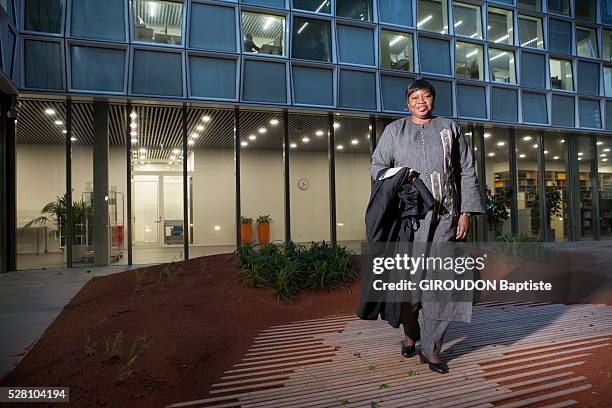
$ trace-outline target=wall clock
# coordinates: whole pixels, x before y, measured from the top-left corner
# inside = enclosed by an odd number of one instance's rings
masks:
[[[298,180],[298,187],[300,190],[304,190],[304,191],[308,189],[310,185],[309,180],[306,178],[302,178]]]

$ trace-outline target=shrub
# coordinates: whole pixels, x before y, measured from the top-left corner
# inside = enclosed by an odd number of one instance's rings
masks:
[[[329,244],[324,242],[312,242],[308,248],[291,242],[281,243],[270,243],[261,245],[251,243],[243,244],[233,255],[241,267],[240,278],[248,281],[251,285],[270,288],[274,291],[275,296],[280,300],[292,301],[299,292],[308,289],[325,290],[336,289],[347,285],[356,278],[356,272],[351,260],[351,253],[344,247]]]
[[[518,260],[540,262],[547,262],[551,259],[553,252],[543,241],[541,238],[524,233],[520,233],[515,235],[511,234],[505,234],[498,236],[493,244],[494,251],[498,253],[504,258],[506,262],[510,262]]]

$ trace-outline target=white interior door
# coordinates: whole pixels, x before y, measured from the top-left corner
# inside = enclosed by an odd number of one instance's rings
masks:
[[[134,242],[137,245],[160,245],[160,230],[162,222],[159,209],[159,176],[155,175],[135,175],[133,186],[133,203],[134,201],[133,214]]]

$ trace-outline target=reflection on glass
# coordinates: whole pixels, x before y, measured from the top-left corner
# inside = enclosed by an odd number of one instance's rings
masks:
[[[483,81],[483,61],[482,46],[468,43],[457,42],[456,45],[455,73],[456,77],[461,78],[480,80]]]
[[[612,30],[603,30],[602,32],[603,50],[603,59],[606,61],[612,61]]]
[[[575,3],[575,15],[576,19],[591,21],[595,21],[596,15],[596,0],[576,0]]]
[[[509,174],[509,131],[505,129],[488,127],[484,127],[484,134],[485,174],[486,204],[486,214],[488,229],[488,239],[493,242],[498,235],[511,233],[511,207],[512,187]]]
[[[182,38],[183,1],[146,0],[133,0],[133,21],[134,39],[137,41],[150,42],[160,44],[164,44],[181,45]]]
[[[372,0],[336,0],[336,15],[340,17],[349,18],[364,21],[371,21],[373,17],[373,11]]]
[[[572,24],[569,22],[549,18],[548,22],[549,36],[549,45],[548,47],[551,52],[567,54],[572,54]]]
[[[548,131],[544,133],[544,152],[545,164],[544,168],[546,209],[545,222],[546,227],[545,236],[547,241],[561,241],[567,238],[568,219],[567,214],[567,172],[566,168],[567,164],[567,135],[560,132]]]
[[[379,10],[379,19],[381,22],[412,27],[413,25],[412,1],[392,0],[378,0]]]
[[[419,0],[417,6],[418,13],[417,14],[417,28],[421,30],[431,31],[446,34],[448,33],[448,8],[446,0]]]
[[[598,58],[597,40],[596,29],[584,27],[576,27],[576,42],[577,52],[578,56],[585,57],[594,58]]]
[[[529,47],[543,49],[544,47],[544,40],[542,28],[542,19],[523,15],[519,15],[518,24],[519,22],[519,40],[522,47]]]
[[[62,29],[62,22],[64,2],[63,0],[24,0],[24,17],[25,15],[24,26],[25,29],[31,31],[51,33],[61,33]]]
[[[403,33],[384,30],[381,30],[380,59],[381,68],[395,69],[407,71],[414,71],[413,58],[413,46],[412,35],[407,33]]]
[[[331,14],[331,0],[293,0],[293,8],[296,9],[311,11],[318,13],[322,13]]]
[[[541,11],[541,0],[518,0],[517,4],[519,8],[530,9],[530,10]]]
[[[600,137],[596,142],[597,150],[599,195],[600,219],[600,233],[602,238],[608,239],[612,238],[612,154],[612,143],[609,138]]]
[[[489,48],[489,62],[491,81],[498,82],[516,84],[516,74],[514,56],[514,52],[511,51]]]
[[[548,11],[552,13],[555,13],[567,16],[571,15],[570,14],[570,8],[569,1],[571,0],[548,0]]]
[[[518,232],[533,236],[540,236],[540,227],[539,188],[539,172],[541,171],[538,159],[542,148],[539,144],[538,132],[530,130],[519,130],[516,134],[516,142],[517,196],[517,210]]]
[[[469,4],[459,3],[453,3],[454,22],[454,27],[456,35],[479,39],[483,39],[482,28],[481,7]]]
[[[243,48],[244,52],[274,55],[284,55],[284,45],[285,17],[281,16],[249,12],[242,12]]]
[[[603,72],[604,74],[604,82],[605,96],[608,97],[612,97],[612,67],[606,66],[603,67],[604,70]]]
[[[574,91],[573,83],[572,66],[571,61],[550,58],[550,68],[551,88],[554,89]]]
[[[328,21],[299,17],[294,17],[292,44],[292,57],[296,58],[329,62],[331,61],[331,29]]]
[[[578,227],[579,233],[582,238],[592,239],[594,230],[594,210],[593,206],[592,169],[593,156],[592,151],[592,138],[589,136],[576,135],[576,143],[578,150],[575,158],[578,162],[578,168],[579,176],[577,182],[578,186],[579,198],[578,204],[580,214]]]
[[[488,38],[490,42],[513,45],[514,44],[513,37],[513,11],[490,7],[488,9],[488,24],[487,28]]]

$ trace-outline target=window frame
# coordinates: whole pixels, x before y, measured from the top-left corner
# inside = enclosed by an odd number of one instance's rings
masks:
[[[601,41],[600,37],[601,37],[600,31],[597,27],[586,24],[579,25],[574,22],[573,24],[574,28],[574,53],[575,57],[580,58],[584,58],[592,60],[601,60]],[[596,42],[595,46],[595,50],[597,54],[595,57],[591,56],[578,55],[578,46],[577,31],[580,29],[585,29],[590,31],[595,30],[595,35],[594,37]]]
[[[547,84],[547,88],[557,93],[562,93],[577,94],[577,86],[576,82],[577,80],[576,76],[577,68],[575,59],[558,57],[555,55],[547,54],[547,69],[548,75]],[[550,66],[551,60],[561,61],[565,62],[569,62],[572,72],[572,80],[571,78],[572,85],[572,89],[570,90],[554,88],[552,86],[551,68]]]
[[[392,30],[391,27],[379,26],[377,32],[378,30],[378,42],[377,46],[378,50],[378,60],[377,69],[378,69],[384,72],[399,72],[410,73],[414,74],[418,72],[417,67],[418,66],[416,53],[416,46],[415,42],[416,34],[413,30],[404,30],[404,31],[395,29],[394,25]],[[412,45],[412,65],[411,70],[407,71],[384,67],[381,66],[381,58],[382,52],[381,48],[382,42],[382,30],[396,33],[408,35],[411,39]]]
[[[494,45],[496,46],[492,46],[488,42],[486,45],[486,51],[487,59],[486,57],[487,75],[487,82],[498,85],[500,84],[513,87],[518,87],[520,83],[520,69],[516,70],[518,66],[520,68],[519,62],[517,55],[517,48],[506,45],[502,46]],[[491,58],[490,53],[491,48],[497,51],[503,51],[512,53],[514,61],[514,75],[515,83],[508,83],[491,80],[492,77],[490,59]]]
[[[337,57],[336,62],[338,65],[352,67],[361,68],[376,69],[379,65],[379,54],[378,45],[380,40],[379,37],[379,31],[376,23],[367,23],[349,19],[346,20],[342,19],[335,19],[333,26],[334,33],[332,35],[335,40],[337,49]],[[338,25],[345,26],[351,26],[363,29],[368,29],[373,31],[373,46],[374,60],[372,65],[368,65],[345,62],[340,61],[340,48],[338,32]]]
[[[372,0],[368,0],[372,7],[372,18],[369,20],[360,20],[338,15],[337,12],[337,6],[338,0],[332,0],[331,8],[333,17],[344,22],[354,22],[366,24],[376,24],[379,20],[378,9],[377,5],[378,1]]]
[[[19,11],[15,13],[19,15],[17,23],[19,34],[28,35],[34,35],[52,37],[60,38],[64,38],[66,33],[66,9],[68,2],[67,0],[63,0],[61,27],[60,33],[55,33],[36,31],[29,30],[25,29],[25,1],[21,0],[23,1],[18,2],[19,7]],[[11,20],[7,16],[7,20]]]
[[[190,0],[189,3],[187,18],[185,30],[186,30],[184,46],[186,49],[193,50],[211,52],[219,53],[240,54],[242,47],[240,39],[241,31],[241,17],[240,10],[237,4],[228,3],[228,4],[205,0]],[[191,45],[191,18],[192,6],[194,3],[220,7],[233,8],[234,10],[235,28],[236,26],[235,35],[235,51],[231,52],[232,51],[211,50],[203,48],[198,48]]]
[[[485,20],[483,10],[484,12],[484,4],[471,3],[470,0],[463,0],[458,2],[452,1],[452,5],[451,9],[452,13],[452,22],[453,20],[452,29],[452,35],[458,37],[476,41],[486,41],[485,30],[486,26],[484,23]],[[457,34],[455,27],[455,11],[454,9],[455,5],[463,6],[470,8],[470,7],[478,9],[480,26],[480,37],[474,37],[466,36],[461,34]],[[449,27],[450,30],[450,24]]]
[[[236,54],[222,54],[211,52],[196,50],[186,50],[186,59],[185,64],[187,87],[187,99],[206,101],[217,101],[238,102],[240,94],[240,57]],[[191,89],[191,72],[189,63],[192,56],[195,57],[207,57],[232,60],[236,61],[236,67],[234,76],[235,86],[234,99],[196,96],[193,95]]]
[[[576,99],[576,103],[577,121],[575,122],[577,125],[576,127],[583,129],[587,129],[601,131],[605,130],[604,118],[605,114],[605,109],[604,111],[605,105],[602,109],[602,99],[594,97],[586,96],[578,96]],[[583,126],[580,119],[580,100],[584,100],[596,102],[599,106],[599,120],[601,125],[602,126],[598,128]]]
[[[290,82],[289,89],[291,97],[290,101],[292,106],[319,108],[323,107],[326,108],[337,108],[338,104],[338,74],[339,68],[336,64],[332,64],[312,61],[300,60],[291,61],[289,68],[290,76]],[[333,105],[319,105],[300,103],[295,101],[295,92],[293,76],[293,66],[301,67],[325,69],[332,70],[332,91]]]
[[[516,9],[504,4],[494,4],[490,7],[489,3],[486,3],[486,15],[485,24],[482,28],[486,27],[486,34],[483,34],[486,41],[491,44],[498,45],[503,45],[516,47],[518,42],[518,32],[517,28],[518,24]],[[489,37],[489,14],[491,9],[498,10],[511,13],[512,28],[512,42],[509,44],[505,42],[496,42],[492,41]]]
[[[185,49],[179,49],[167,47],[159,47],[143,46],[140,44],[129,45],[129,63],[128,96],[144,96],[152,98],[161,98],[165,100],[184,100],[186,95]],[[135,52],[140,50],[154,52],[161,52],[173,54],[181,54],[182,72],[182,96],[168,96],[149,94],[133,93],[134,63],[134,56]]]
[[[520,110],[519,113],[519,117],[520,123],[525,124],[540,126],[544,126],[549,127],[551,123],[551,94],[545,90],[531,88],[525,89],[520,88],[519,93],[519,106]],[[523,114],[523,93],[544,95],[545,99],[545,102],[547,122],[546,123],[530,122],[525,121]]]
[[[290,51],[292,46],[289,23],[292,23],[292,19],[288,19],[290,14],[288,10],[284,10],[258,7],[250,5],[240,6],[238,13],[239,13],[238,39],[239,43],[238,52],[245,56],[264,56],[267,58],[282,60],[289,60]],[[243,30],[243,13],[246,12],[271,16],[283,17],[285,22],[283,32],[284,37],[283,54],[279,55],[253,53],[244,51]]]
[[[498,82],[492,82],[489,84],[487,84],[487,97],[489,98],[489,102],[487,107],[489,110],[489,117],[491,122],[508,123],[516,124],[517,123],[521,123],[521,112],[520,95],[517,87],[510,84]],[[515,107],[517,110],[517,114],[516,121],[507,121],[493,118],[493,91],[496,89],[502,89],[509,90],[515,93],[516,97],[516,103]]]
[[[411,12],[412,16],[411,24],[409,26],[405,25],[390,23],[391,22],[382,21],[380,10],[381,5],[379,0],[376,0],[375,9],[376,7],[376,14],[377,18],[376,21],[380,26],[385,26],[392,27],[391,30],[401,29],[402,30],[409,29],[416,30],[416,20],[417,16],[416,10],[417,0],[413,1],[409,0],[410,6],[412,8]],[[330,0],[335,3],[336,0]]]
[[[66,39],[73,39],[78,41],[83,40],[88,41],[88,40],[100,42],[119,43],[125,44],[131,41],[129,29],[129,26],[131,22],[129,14],[129,1],[124,3],[124,41],[119,41],[104,39],[89,38],[79,37],[73,36],[72,31],[72,14],[73,4],[75,0],[67,0],[66,21],[66,25],[65,29],[66,33]]]
[[[66,77],[67,79],[65,60],[66,62],[65,49],[65,40],[57,37],[53,38],[48,37],[44,37],[37,35],[21,34],[16,42],[19,46],[19,56],[20,60],[19,67],[19,82],[23,90],[32,90],[50,92],[65,92],[67,88]],[[62,90],[51,90],[47,88],[26,87],[25,66],[25,41],[29,40],[40,41],[47,42],[56,43],[60,45],[60,53],[62,69]],[[4,61],[2,61],[2,65],[4,65]]]
[[[280,59],[263,57],[263,53],[261,57],[256,54],[245,54],[240,60],[240,71],[239,75],[240,81],[239,88],[239,102],[246,103],[250,103],[259,105],[282,106],[290,105],[291,98],[290,87],[288,84],[290,77],[289,62],[287,58]],[[245,83],[244,68],[246,61],[255,61],[270,62],[285,65],[285,88],[286,102],[264,102],[252,101],[244,99],[244,87]]]
[[[561,93],[556,91],[551,93],[550,98],[550,119],[551,127],[554,127],[564,129],[575,129],[577,128],[576,124],[578,123],[578,99],[576,93]],[[570,126],[566,126],[552,123],[552,107],[553,102],[552,101],[554,96],[562,97],[562,98],[566,97],[567,98],[571,97],[573,99],[573,103],[574,123]]]
[[[454,41],[455,49],[455,63],[453,66],[453,75],[457,80],[464,81],[468,81],[474,83],[478,83],[487,82],[488,76],[486,71],[488,66],[485,61],[485,47],[480,43],[471,42],[465,41],[461,38]],[[481,67],[482,71],[478,74],[483,78],[481,79],[474,79],[462,77],[457,77],[456,71],[457,65],[457,43],[461,43],[480,48],[481,60]]]
[[[290,10],[295,13],[298,14],[304,13],[310,16],[331,17],[335,16],[335,4],[336,0],[330,0],[330,11],[329,13],[310,11],[312,10],[306,10],[294,7],[294,0],[288,0],[290,4]]]
[[[417,31],[414,37],[416,53],[415,54],[415,66],[419,69],[414,71],[416,73],[454,79],[455,56],[454,47],[454,40],[445,35],[438,33]],[[448,47],[450,61],[449,74],[444,74],[425,71],[422,69],[420,55],[420,39],[422,38],[437,40],[443,41],[447,43]]]
[[[546,20],[544,16],[533,13],[523,12],[517,15],[517,25],[519,32],[518,31],[519,45],[517,45],[521,48],[526,48],[540,50],[548,50],[548,45],[546,35],[547,29]],[[520,30],[519,21],[522,17],[527,20],[535,20],[537,25],[538,21],[540,26],[541,31],[542,39],[543,44],[541,48],[528,45],[522,45],[520,40],[521,35]]]
[[[399,111],[385,108],[384,103],[382,80],[383,76],[386,77],[395,77],[406,78],[410,79],[415,80],[417,79],[417,75],[413,72],[399,71],[396,70],[392,71],[382,71],[378,76],[378,84],[380,96],[380,101],[381,105],[380,108],[382,112],[385,112],[405,115],[409,113],[405,111]]]
[[[66,66],[67,88],[69,92],[73,92],[91,94],[125,95],[127,95],[128,88],[129,52],[127,44],[113,43],[105,43],[103,44],[98,42],[79,39],[66,39]],[[73,46],[103,49],[111,49],[124,51],[125,59],[124,58],[123,86],[124,90],[123,92],[111,91],[100,91],[84,90],[73,87],[72,68],[72,55],[71,51]]]
[[[331,47],[330,46],[331,56],[330,61],[307,60],[293,57],[293,38],[290,39],[291,47],[287,56],[290,60],[321,63],[324,64],[337,64],[339,61],[337,46],[338,48],[336,32],[334,28],[334,18],[325,14],[305,14],[301,12],[291,13],[291,28],[290,33],[292,38],[295,17],[311,19],[312,20],[319,20],[329,22]],[[251,52],[246,54],[251,55]]]
[[[337,85],[337,102],[336,100],[337,109],[341,110],[356,111],[370,112],[374,110],[376,111],[380,111],[381,104],[380,97],[380,92],[378,88],[380,82],[378,78],[380,75],[376,68],[369,68],[357,66],[337,66],[338,71],[337,74],[338,78]],[[376,105],[374,109],[367,109],[351,107],[342,107],[340,104],[340,91],[341,83],[340,78],[342,70],[351,71],[356,71],[370,73],[374,73],[375,76],[374,81],[375,88],[374,93],[376,97]]]
[[[454,21],[453,8],[451,6],[453,2],[452,0],[439,0],[446,3],[446,20],[447,27],[446,32],[442,33],[437,31],[425,30],[418,27],[419,1],[420,0],[416,0],[412,3],[415,6],[413,14],[414,16],[414,29],[425,33],[432,34],[447,36],[454,35],[454,30],[451,30],[451,21]],[[444,19],[444,9],[443,14],[442,19]]]
[[[181,44],[161,44],[154,42],[150,42],[135,40],[134,27],[134,9],[135,5],[134,0],[129,0],[133,7],[129,7],[129,40],[130,44],[137,45],[147,45],[153,47],[162,47],[172,49],[185,49],[186,41],[186,29],[187,11],[189,0],[181,0],[180,2],[183,5],[182,10],[182,15],[181,40]],[[166,1],[171,1],[173,0],[163,0]],[[178,3],[179,1],[173,1]]]
[[[488,91],[489,85],[482,81],[466,80],[459,77],[455,82],[453,91],[455,96],[454,98],[456,106],[454,108],[455,113],[456,117],[463,119],[467,119],[483,121],[489,121],[491,117],[491,105],[490,94]],[[484,92],[485,117],[460,116],[459,109],[459,94],[458,90],[459,86],[463,86],[472,87],[482,88]]]

